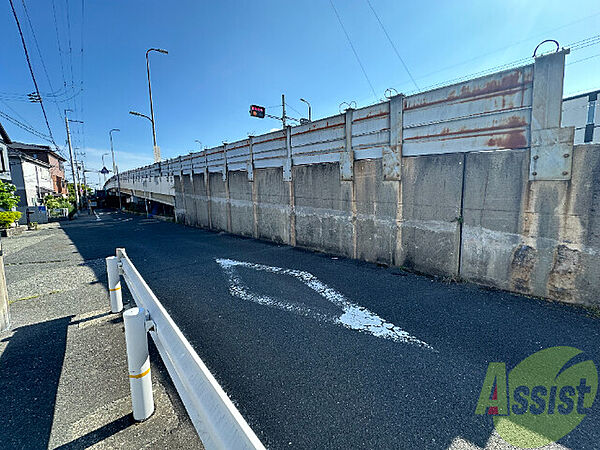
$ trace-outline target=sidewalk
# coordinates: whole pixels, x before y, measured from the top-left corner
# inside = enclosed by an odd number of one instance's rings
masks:
[[[0,448],[53,448],[70,449],[89,448],[202,448],[201,444],[153,344],[151,348],[152,374],[156,410],[152,417],[143,423],[136,423],[132,421],[123,326],[121,314],[111,314],[106,286],[105,255],[95,255],[94,259],[85,260],[60,227],[103,227],[102,222],[83,216],[75,221],[49,224],[34,232],[25,232],[20,236],[2,240],[5,259],[12,329],[0,336]],[[130,299],[124,291],[124,301]]]

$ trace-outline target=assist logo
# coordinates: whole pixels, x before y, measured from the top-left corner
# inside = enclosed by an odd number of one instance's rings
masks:
[[[512,369],[507,376],[505,363],[495,362],[489,364],[477,405],[475,413],[479,415],[493,415],[494,426],[499,435],[507,442],[517,447],[530,448],[539,447],[558,440],[573,430],[585,417],[590,411],[596,396],[598,384],[598,373],[593,360],[585,360],[581,350],[566,346],[559,346],[545,349],[535,353],[525,359]]]

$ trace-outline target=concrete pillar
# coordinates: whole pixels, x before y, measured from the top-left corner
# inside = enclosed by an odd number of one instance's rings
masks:
[[[204,180],[206,189],[207,203],[208,226],[209,230],[213,228],[212,223],[211,204],[210,185],[210,181],[207,155],[206,154],[206,150],[204,150],[205,164],[206,164],[204,172]]]
[[[249,160],[247,168],[248,180],[251,184],[252,205],[253,211],[253,236],[256,240],[258,237],[258,216],[257,193],[257,185],[254,181],[254,166],[253,145],[254,137],[249,135]]]
[[[353,109],[350,108],[345,111],[345,145],[344,150],[340,155],[340,179],[343,181],[353,181],[354,155],[352,147],[352,131]]]
[[[249,158],[247,166],[247,171],[248,179],[250,182],[254,181],[254,167],[253,146],[253,136],[249,136],[248,138],[249,154]]]
[[[384,180],[393,181],[399,181],[401,178],[402,156],[403,122],[403,104],[404,96],[401,94],[391,98],[389,107],[390,111],[389,115],[390,121],[390,142],[389,146],[385,146],[383,150],[383,172]]]
[[[231,204],[229,184],[228,170],[227,159],[227,144],[224,142],[223,149],[224,164],[223,169],[223,179],[225,182],[226,206],[226,224],[228,232],[232,232]]]
[[[535,59],[534,67],[531,130],[530,172],[529,177],[530,181],[551,180],[571,180],[573,154],[574,127],[561,127],[562,104],[565,58],[570,50],[563,50],[552,54],[541,56]]]

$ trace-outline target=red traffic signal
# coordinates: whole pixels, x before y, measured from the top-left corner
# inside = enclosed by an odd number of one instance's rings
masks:
[[[260,106],[256,105],[251,105],[250,108],[250,115],[253,117],[264,118],[265,116],[265,107]]]

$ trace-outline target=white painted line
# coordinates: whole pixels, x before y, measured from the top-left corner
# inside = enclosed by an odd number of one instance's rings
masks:
[[[399,342],[416,344],[429,349],[434,349],[429,344],[420,340],[392,323],[388,322],[366,308],[355,304],[346,299],[343,295],[322,282],[314,275],[305,271],[288,269],[227,259],[216,259],[217,263],[223,268],[229,279],[229,291],[233,296],[266,306],[274,307],[308,317],[312,318],[318,321],[331,323],[362,332],[368,332],[374,336]],[[291,276],[299,280],[311,289],[333,304],[341,308],[342,312],[339,316],[299,303],[250,292],[236,272],[237,267],[249,268],[254,270],[283,275]]]
[[[101,221],[101,219],[95,210],[94,213],[96,217],[96,221]]]
[[[487,442],[484,448],[478,446],[461,437],[458,437],[453,440],[447,450],[518,450],[518,446],[517,448],[503,440],[496,430],[494,429]],[[555,442],[553,442],[541,447],[536,447],[537,450],[570,450],[569,448]],[[500,419],[501,422],[506,419]],[[530,429],[528,432],[533,433]]]

